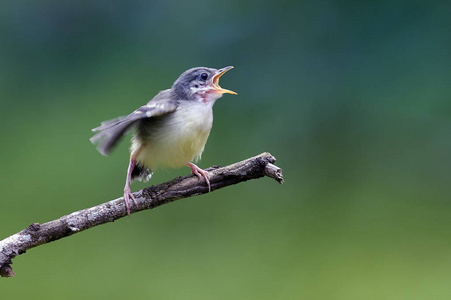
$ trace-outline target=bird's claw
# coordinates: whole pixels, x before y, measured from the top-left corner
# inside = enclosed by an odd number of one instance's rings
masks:
[[[130,219],[130,198],[131,198],[136,206],[138,206],[138,205],[135,198],[131,192],[130,188],[127,185],[124,189],[124,199],[127,212],[127,214],[129,217]]]
[[[200,168],[196,165],[192,163],[190,163],[186,164],[190,167],[192,172],[190,173],[197,175],[199,181],[203,179],[201,178],[204,178],[208,186],[209,192],[211,192],[210,177],[210,176],[209,172]]]

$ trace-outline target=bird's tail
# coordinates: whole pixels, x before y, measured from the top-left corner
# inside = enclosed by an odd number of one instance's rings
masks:
[[[137,180],[147,182],[151,177],[153,173],[150,169],[142,165],[138,162],[137,162],[132,172],[131,176],[131,180],[133,181]]]

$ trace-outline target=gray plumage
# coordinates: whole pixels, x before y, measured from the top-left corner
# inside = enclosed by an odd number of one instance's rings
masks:
[[[171,89],[162,91],[145,105],[139,108],[127,116],[119,117],[118,118],[102,122],[100,127],[92,129],[93,132],[97,132],[90,140],[93,144],[97,144],[97,150],[103,155],[108,156],[119,140],[131,130],[132,130],[138,121],[143,119],[161,116],[175,111],[178,105],[177,101],[166,98],[166,96],[171,96]]]
[[[98,151],[105,156],[109,155],[114,147],[122,137],[130,131],[133,131],[132,144],[130,150],[130,159],[124,191],[124,196],[127,212],[130,216],[130,198],[137,204],[128,185],[135,179],[148,179],[155,167],[168,167],[177,168],[185,165],[190,167],[193,174],[197,175],[199,179],[204,178],[210,190],[210,183],[208,177],[208,172],[196,166],[193,162],[199,159],[203,151],[211,129],[213,120],[213,104],[225,93],[236,94],[235,92],[221,88],[218,83],[219,78],[227,71],[234,67],[227,67],[219,70],[210,68],[200,67],[187,70],[175,81],[171,88],[160,92],[150,101],[126,116],[103,122],[99,127],[92,129],[96,134],[90,139],[92,143],[97,145]]]
[[[139,108],[127,116],[120,117],[107,121],[101,122],[101,126],[92,129],[93,132],[97,132],[90,140],[93,144],[97,144],[97,150],[103,155],[108,156],[119,140],[131,130],[134,128],[138,121],[143,119],[162,116],[174,112],[178,106],[178,101],[192,101],[195,94],[190,92],[192,86],[197,86],[196,80],[202,73],[213,74],[218,70],[210,68],[199,67],[190,69],[181,74],[179,78],[174,83],[171,89],[161,91],[151,100],[145,105]]]

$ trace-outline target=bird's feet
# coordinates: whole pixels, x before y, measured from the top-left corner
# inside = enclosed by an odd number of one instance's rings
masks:
[[[136,206],[138,206],[136,200],[131,192],[130,188],[128,184],[127,183],[124,189],[124,199],[126,207],[127,213],[130,219],[130,198],[131,198]]]
[[[124,189],[124,200],[127,212],[130,221],[130,198],[131,198],[136,206],[138,206],[138,205],[130,189],[131,175],[136,163],[136,160],[132,157],[131,156],[128,168],[126,181]]]
[[[209,190],[210,193],[211,189],[210,182],[209,180],[210,176],[208,172],[200,168],[196,165],[192,163],[187,163],[187,167],[188,165],[191,169],[191,173],[197,175],[200,181],[202,178],[202,177],[204,178],[208,186]]]

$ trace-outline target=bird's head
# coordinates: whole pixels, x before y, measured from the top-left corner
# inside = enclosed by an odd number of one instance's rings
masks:
[[[224,73],[233,68],[232,65],[218,70],[217,69],[202,67],[193,68],[186,71],[174,82],[172,89],[178,100],[190,100],[208,102],[214,101],[221,97],[223,93],[238,94],[230,90],[224,89],[219,86],[219,79]]]

